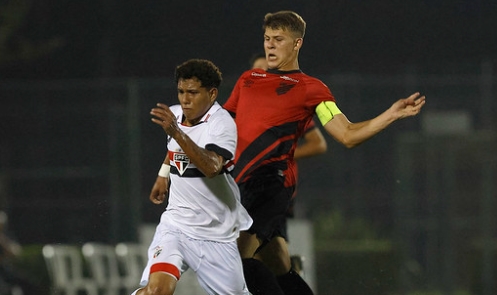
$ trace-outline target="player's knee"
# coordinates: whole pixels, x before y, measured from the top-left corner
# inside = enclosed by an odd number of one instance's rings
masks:
[[[150,284],[143,288],[142,291],[137,295],[172,295],[174,292],[174,286],[172,286],[165,284],[155,285],[157,284]]]
[[[276,278],[272,272],[261,262],[255,259],[249,258],[251,259],[242,259],[243,266],[246,283],[250,292],[255,295],[264,295],[268,294],[275,295],[284,295],[277,282]]]
[[[260,270],[262,263],[259,261],[255,259],[251,258],[243,258],[242,261],[243,268],[244,272],[244,274],[253,273],[254,273]]]

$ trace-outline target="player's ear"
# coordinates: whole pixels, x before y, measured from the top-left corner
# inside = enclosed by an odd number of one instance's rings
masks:
[[[218,89],[216,88],[211,88],[209,91],[210,99],[213,103],[214,100],[216,100],[218,93]]]
[[[303,42],[303,38],[297,38],[295,41],[294,50],[299,50],[302,46]]]

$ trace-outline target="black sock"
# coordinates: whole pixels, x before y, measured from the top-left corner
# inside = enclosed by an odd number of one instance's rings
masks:
[[[285,295],[313,295],[313,291],[312,291],[307,283],[301,278],[299,274],[292,269],[286,274],[277,277],[278,282]]]
[[[248,288],[252,295],[284,295],[283,291],[280,288],[275,276],[263,263],[255,259],[250,258],[246,259],[242,259],[245,280]]]

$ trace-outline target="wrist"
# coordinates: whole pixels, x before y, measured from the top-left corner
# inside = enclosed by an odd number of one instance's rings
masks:
[[[161,166],[161,167],[158,173],[158,176],[166,178],[169,176],[170,170],[170,165],[164,164],[164,162]]]

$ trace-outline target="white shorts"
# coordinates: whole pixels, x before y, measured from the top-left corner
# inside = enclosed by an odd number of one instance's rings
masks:
[[[160,223],[157,227],[153,240],[148,251],[148,263],[144,270],[140,284],[146,286],[151,271],[164,271],[180,279],[181,275],[190,268],[196,273],[199,284],[208,294],[245,295],[250,294],[245,283],[242,264],[236,242],[217,242],[205,240],[200,240],[189,238],[177,229],[165,224]]]

